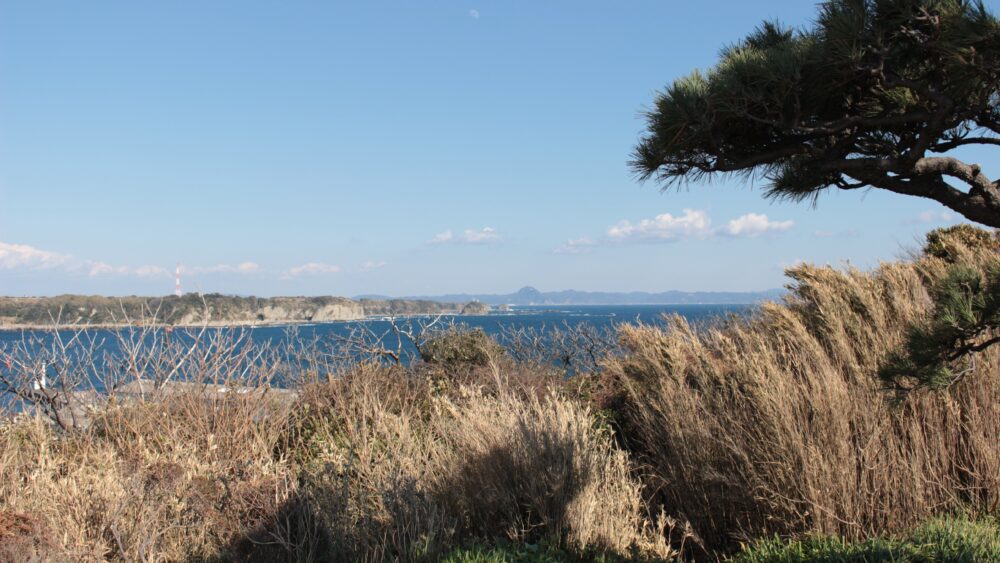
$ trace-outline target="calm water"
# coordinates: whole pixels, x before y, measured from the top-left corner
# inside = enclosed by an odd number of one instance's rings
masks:
[[[444,316],[438,324],[454,323],[482,329],[488,334],[496,336],[510,328],[522,328],[543,332],[556,328],[572,327],[579,324],[588,324],[598,328],[610,328],[621,323],[640,322],[650,324],[661,324],[663,315],[678,314],[695,323],[701,323],[732,314],[742,314],[752,310],[753,305],[683,305],[575,306],[564,305],[560,306],[518,306],[507,312],[495,312],[485,315]],[[253,342],[279,344],[288,337],[290,327],[301,339],[335,342],[337,337],[346,336],[362,325],[379,334],[392,328],[386,319],[365,319],[367,320],[287,325],[271,325],[244,329],[249,331]],[[0,331],[0,345],[22,340],[24,334],[20,331]],[[429,323],[433,317],[412,317],[411,323]],[[111,336],[112,330],[101,329],[92,331],[97,334]],[[43,337],[46,331],[25,331]],[[70,334],[74,331],[64,331],[64,335]]]
[[[753,305],[637,305],[633,306],[519,306],[508,312],[497,312],[486,315],[443,316],[436,326],[442,327],[452,323],[480,329],[510,346],[510,339],[504,336],[512,330],[524,329],[542,337],[552,334],[553,329],[563,329],[585,324],[600,330],[610,330],[622,323],[662,324],[664,315],[679,314],[695,324],[707,323],[720,317],[745,314],[754,309]],[[344,339],[362,329],[373,335],[387,334],[386,344],[391,350],[396,342],[388,319],[366,319],[366,320],[278,326],[240,327],[233,329],[234,334],[241,335],[239,347],[254,344],[266,345],[277,350],[286,350],[283,361],[302,362],[294,357],[293,347],[281,347],[291,339],[305,343],[324,354],[334,356],[346,350]],[[54,353],[55,338],[51,331],[0,331],[0,372],[4,371],[4,363],[15,357],[25,362],[32,362],[32,357],[45,362],[60,354]],[[59,331],[62,342],[77,340],[77,352],[69,354],[76,366],[93,366],[92,360],[79,350],[90,345],[105,366],[123,363],[117,330],[129,329],[93,329],[81,336],[80,331],[69,330]],[[175,331],[169,338],[192,343],[196,329]],[[434,317],[412,317],[398,321],[404,328],[408,322],[416,327],[433,321]],[[404,359],[413,357],[414,348],[404,343]],[[139,332],[121,334],[124,340],[133,342]],[[57,372],[50,364],[45,370],[48,377],[54,379]],[[89,367],[89,376],[99,388],[95,368]],[[137,337],[151,344],[155,337],[149,333]],[[199,376],[179,374],[178,379],[191,379]],[[574,370],[569,362],[565,366],[569,375]],[[547,351],[555,349],[550,343],[542,346]],[[35,353],[40,347],[48,349],[48,353]],[[30,342],[30,351],[26,351],[23,342]],[[160,332],[155,338],[161,339],[164,335]]]

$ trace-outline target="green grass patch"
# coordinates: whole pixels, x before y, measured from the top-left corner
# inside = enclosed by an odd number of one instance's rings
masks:
[[[853,543],[834,537],[817,537],[791,541],[777,539],[763,540],[755,543],[733,558],[734,563],[783,563],[806,562],[838,563],[905,562],[943,562],[964,563],[1000,561],[1000,521],[993,518],[985,518],[975,521],[962,518],[944,517],[934,519],[902,536],[895,538],[879,538]]]
[[[568,563],[572,562],[615,563],[652,563],[664,560],[642,558],[637,555],[631,557],[589,549],[581,551],[558,546],[555,542],[525,543],[502,542],[494,545],[479,545],[456,549],[449,553],[442,561],[448,563]]]

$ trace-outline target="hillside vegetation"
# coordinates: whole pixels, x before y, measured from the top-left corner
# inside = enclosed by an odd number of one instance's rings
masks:
[[[0,297],[0,326],[41,326],[55,324],[88,325],[115,325],[155,318],[160,322],[179,325],[192,325],[206,322],[218,325],[235,325],[263,323],[310,322],[359,319],[372,315],[394,315],[462,313],[463,304],[407,300],[366,300],[356,301],[340,297],[280,297],[264,298],[209,294],[203,295],[187,294],[181,297],[140,297],[136,296],[118,297],[67,295],[52,297],[26,298]]]
[[[983,561],[997,555],[997,518],[1000,502],[1000,346],[980,352],[961,378],[939,391],[890,389],[877,375],[883,362],[905,344],[907,333],[926,320],[935,283],[955,264],[982,272],[1000,262],[997,249],[953,230],[936,233],[948,253],[926,253],[867,272],[800,266],[790,270],[789,296],[747,318],[730,318],[700,330],[674,318],[669,328],[627,325],[595,366],[568,379],[557,365],[524,359],[479,334],[451,330],[431,339],[424,360],[403,367],[373,358],[344,365],[324,363],[325,351],[254,357],[253,348],[213,340],[191,350],[171,339],[105,367],[123,378],[134,370],[160,378],[173,371],[173,360],[157,363],[156,358],[195,358],[187,377],[251,390],[222,393],[207,387],[98,405],[87,427],[62,432],[41,418],[21,415],[0,426],[0,558],[49,560],[402,561],[617,561],[738,558],[744,561]],[[31,358],[15,352],[0,368],[0,382],[30,382],[32,365],[59,365],[64,353],[55,345]],[[279,374],[296,383],[295,395],[276,393],[264,384]],[[57,373],[47,389],[60,388]]]

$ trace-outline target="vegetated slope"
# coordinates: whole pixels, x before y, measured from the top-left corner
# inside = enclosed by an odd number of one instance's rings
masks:
[[[50,297],[26,298],[0,297],[0,326],[67,324],[88,325],[109,325],[155,319],[160,322],[182,325],[199,324],[205,322],[216,324],[240,324],[350,320],[363,318],[367,315],[390,315],[456,313],[461,312],[463,305],[428,301],[393,300],[389,301],[366,300],[359,302],[341,297],[278,297],[264,298],[209,294],[204,295],[188,294],[183,296],[149,297],[134,296],[118,297],[68,295]]]

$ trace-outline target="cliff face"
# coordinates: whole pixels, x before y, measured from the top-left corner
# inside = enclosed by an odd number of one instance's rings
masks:
[[[488,314],[491,309],[490,305],[477,301],[469,302],[462,308],[461,313],[467,315],[481,315]]]
[[[310,298],[282,297],[280,298],[257,299],[239,306],[213,306],[212,301],[206,301],[209,305],[207,320],[214,323],[251,324],[264,323],[321,322],[363,319],[365,315],[363,307],[358,303],[347,299],[337,298]],[[200,324],[206,320],[206,312],[203,308],[186,311],[175,323],[183,325]]]

